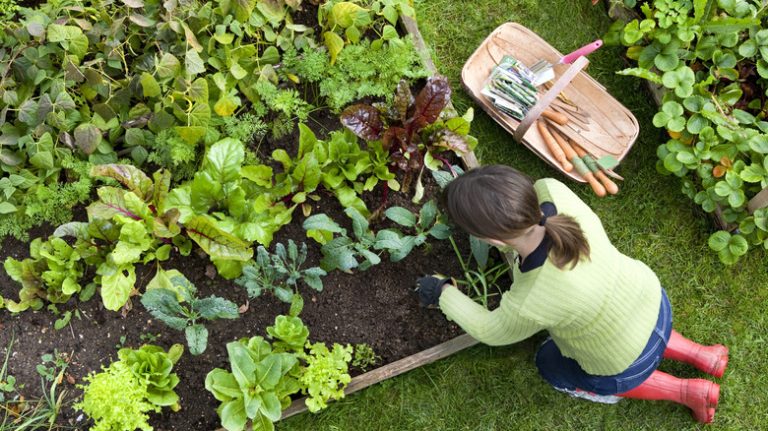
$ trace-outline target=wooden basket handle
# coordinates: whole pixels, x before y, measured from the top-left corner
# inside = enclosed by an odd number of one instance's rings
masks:
[[[561,76],[552,86],[548,92],[546,92],[528,112],[515,130],[514,137],[517,142],[522,142],[525,135],[530,128],[554,100],[570,83],[589,63],[586,57],[579,57]]]

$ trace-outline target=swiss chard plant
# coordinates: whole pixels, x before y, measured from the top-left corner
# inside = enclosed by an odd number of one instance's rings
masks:
[[[346,208],[345,213],[352,219],[353,237],[347,236],[347,231],[325,214],[317,214],[307,218],[302,225],[309,236],[324,244],[321,249],[323,256],[321,267],[327,271],[338,269],[345,272],[349,272],[353,269],[365,270],[381,262],[379,255],[371,250],[375,246],[376,238],[369,226],[368,220],[353,208]],[[334,234],[340,235],[334,238]]]
[[[653,118],[654,125],[666,129],[671,139],[657,148],[659,172],[677,175],[682,181],[682,191],[709,213],[718,213],[728,227],[710,236],[709,244],[723,263],[732,264],[752,246],[768,247],[768,208],[749,208],[748,201],[768,185],[768,124],[765,120],[764,102],[768,79],[768,30],[762,29],[765,23],[764,10],[760,3],[746,0],[726,1],[701,0],[681,2],[665,0],[657,0],[641,5],[642,16],[627,23],[617,22],[608,38],[628,46],[627,55],[638,62],[637,67],[624,70],[623,74],[637,76],[658,84],[666,90],[659,112]]]
[[[378,230],[374,248],[388,251],[392,262],[396,262],[403,259],[416,247],[423,245],[429,236],[441,240],[447,239],[450,235],[450,228],[439,219],[436,202],[432,199],[422,206],[417,216],[408,209],[396,206],[388,208],[384,213],[386,217],[404,228],[412,230],[413,234],[405,234],[394,228]]]
[[[326,275],[325,271],[318,267],[302,268],[307,256],[307,246],[303,242],[299,248],[294,241],[289,239],[287,248],[281,243],[277,243],[273,254],[269,253],[262,245],[257,248],[256,259],[244,266],[242,276],[235,280],[237,284],[246,288],[249,298],[256,298],[266,291],[271,292],[279,299],[285,302],[291,302],[300,281],[316,291],[323,291],[322,277]]]
[[[450,101],[451,90],[446,77],[436,76],[428,79],[426,84],[415,98],[406,82],[399,83],[392,105],[381,109],[369,104],[356,104],[345,109],[341,115],[341,122],[358,136],[367,141],[380,141],[385,150],[389,151],[392,167],[404,174],[402,189],[407,193],[413,180],[417,176],[417,197],[424,192],[421,183],[421,174],[425,166],[432,170],[438,169],[441,164],[451,165],[440,153],[451,151],[460,156],[465,154],[474,148],[476,140],[468,135],[472,113],[468,111],[467,116],[441,120],[441,114]]]
[[[212,295],[206,298],[197,298],[196,293],[197,289],[189,280],[176,270],[165,271],[160,268],[155,277],[148,285],[146,292],[142,295],[141,302],[151,315],[173,329],[184,332],[191,355],[200,355],[207,349],[208,331],[202,320],[233,319],[239,318],[238,305],[228,300]]]

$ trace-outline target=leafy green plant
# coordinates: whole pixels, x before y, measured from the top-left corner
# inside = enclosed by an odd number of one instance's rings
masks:
[[[43,307],[43,300],[53,303],[66,303],[71,296],[82,291],[80,280],[84,273],[85,265],[79,253],[62,239],[53,237],[47,241],[43,241],[39,238],[34,239],[30,245],[30,258],[19,261],[11,257],[6,258],[4,267],[11,279],[23,285],[19,292],[20,301],[6,300],[5,306],[12,312],[20,312],[30,308],[37,310]],[[81,300],[87,300],[94,290],[90,289],[81,296]]]
[[[277,340],[274,344],[274,347],[283,351],[302,353],[310,332],[298,316],[287,316],[281,315],[276,317],[274,325],[267,328],[267,332],[270,337]]]
[[[333,65],[329,65],[324,76],[319,82],[319,93],[329,107],[336,113],[349,104],[365,97],[375,97],[392,99],[392,95],[401,79],[414,80],[428,76],[428,72],[425,69],[410,37],[395,38],[379,43],[364,40],[357,44],[346,46]]]
[[[137,349],[121,349],[118,353],[120,360],[113,362],[99,373],[92,373],[83,379],[89,384],[77,386],[83,390],[83,400],[73,407],[86,413],[95,423],[91,429],[99,431],[140,429],[144,431],[150,431],[154,429],[148,424],[149,412],[160,412],[162,407],[169,406],[177,410],[178,395],[172,390],[179,382],[178,376],[172,372],[173,365],[177,362],[183,351],[182,345],[173,345],[166,354],[162,347],[147,345]]]
[[[404,172],[403,191],[408,191],[414,175],[418,175],[417,186],[417,196],[424,192],[419,178],[425,165],[432,170],[438,169],[441,163],[450,165],[439,153],[449,150],[461,156],[474,148],[476,140],[468,136],[472,112],[468,113],[466,118],[458,117],[443,121],[439,121],[441,113],[450,101],[451,90],[447,78],[440,76],[430,77],[418,95],[414,98],[407,84],[403,81],[398,85],[392,106],[382,112],[374,106],[366,104],[358,104],[348,107],[341,115],[341,122],[358,136],[367,141],[381,141],[384,148],[390,152],[391,162],[396,170]]]
[[[351,365],[365,372],[381,361],[381,359],[370,345],[363,343],[361,344],[355,344],[353,347],[353,357]]]
[[[6,349],[6,353],[2,368],[0,368],[0,403],[4,403],[6,400],[7,394],[11,394],[16,391],[16,378],[13,376],[8,374],[8,370],[9,358],[10,358],[15,340],[15,330],[11,335],[9,343]]]
[[[422,206],[419,212],[418,217],[408,209],[396,206],[388,208],[384,213],[387,218],[404,227],[415,230],[414,235],[406,235],[394,228],[379,230],[376,235],[375,249],[388,250],[391,261],[396,262],[403,259],[416,247],[423,245],[429,236],[440,240],[447,239],[450,235],[450,227],[439,220],[436,201],[432,200]]]
[[[179,344],[175,344],[166,353],[161,347],[153,345],[145,345],[137,349],[124,348],[119,350],[118,355],[120,361],[126,364],[135,377],[146,382],[147,386],[146,400],[154,405],[164,407],[171,407],[175,412],[181,408],[178,403],[179,398],[173,389],[179,384],[179,379],[176,373],[172,373],[173,367],[178,361],[183,353],[183,347]]]
[[[345,272],[349,272],[356,268],[363,271],[381,262],[379,255],[369,250],[375,246],[376,237],[374,233],[370,230],[368,220],[353,208],[347,208],[345,212],[352,220],[354,238],[347,236],[347,231],[325,214],[317,214],[307,218],[303,224],[303,228],[307,231],[307,235],[317,240],[323,244],[321,250],[324,257],[321,262],[321,267],[327,271],[338,269]],[[334,234],[340,235],[333,239]]]
[[[303,390],[308,396],[305,402],[310,412],[316,412],[327,407],[327,400],[338,400],[344,397],[344,389],[351,380],[348,370],[348,365],[352,358],[352,347],[334,344],[331,351],[324,343],[316,343],[309,345],[309,353],[305,358],[307,365],[299,380],[304,389]]]
[[[0,18],[5,22],[10,21],[15,15],[19,7],[16,0],[0,0]]]
[[[276,244],[274,254],[270,254],[262,245],[257,248],[256,259],[243,267],[243,275],[234,281],[238,284],[246,288],[250,299],[260,296],[264,291],[270,291],[279,299],[285,302],[290,302],[297,290],[299,280],[315,290],[322,291],[323,286],[321,277],[325,276],[326,272],[317,266],[305,269],[301,268],[307,258],[307,246],[303,242],[299,248],[294,241],[289,239],[287,248],[281,243]]]
[[[91,429],[96,431],[123,430],[136,430],[149,431],[153,429],[149,424],[148,412],[159,412],[161,408],[146,400],[148,382],[136,377],[127,364],[121,361],[117,361],[102,369],[102,372],[87,376],[83,379],[89,384],[78,386],[84,391],[82,402],[75,404],[75,408],[81,410],[94,421],[94,425]]]
[[[298,392],[300,388],[297,379],[288,374],[299,363],[295,355],[288,353],[278,353],[273,351],[269,343],[259,336],[232,342],[227,344],[227,350],[232,372],[217,368],[207,374],[204,386],[221,404],[217,410],[223,427],[230,431],[243,430],[249,421],[255,429],[274,430],[273,422],[279,420],[283,409],[290,403],[290,395]]]
[[[619,73],[640,77],[659,84],[666,90],[659,113],[654,116],[654,125],[667,130],[671,139],[658,147],[658,169],[661,173],[677,175],[682,181],[682,191],[708,212],[717,212],[728,227],[710,236],[709,244],[723,263],[733,264],[752,246],[768,247],[768,226],[765,219],[766,209],[749,209],[748,201],[768,185],[768,124],[765,120],[764,96],[768,74],[768,31],[762,29],[765,17],[759,4],[747,1],[697,1],[679,2],[667,0],[657,0],[641,5],[642,17],[627,23],[617,22],[607,37],[628,46],[627,56],[638,61],[638,67],[627,69]]]
[[[239,319],[238,305],[230,301],[213,295],[201,299],[196,296],[197,289],[189,280],[176,270],[164,271],[160,269],[147,287],[147,291],[143,295],[141,301],[145,308],[156,318],[175,330],[184,331],[191,355],[200,355],[207,349],[208,329],[200,321],[205,320],[228,319]]]

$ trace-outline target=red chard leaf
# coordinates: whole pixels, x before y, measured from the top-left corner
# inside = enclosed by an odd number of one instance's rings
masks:
[[[340,118],[343,125],[349,129],[359,137],[367,141],[372,141],[380,139],[384,129],[384,125],[380,117],[379,111],[372,106],[364,104],[356,104],[345,109],[342,113]]]
[[[415,99],[415,109],[411,117],[407,122],[410,133],[415,132],[434,122],[438,119],[440,114],[450,100],[451,90],[447,78],[440,76],[430,77],[425,86]]]

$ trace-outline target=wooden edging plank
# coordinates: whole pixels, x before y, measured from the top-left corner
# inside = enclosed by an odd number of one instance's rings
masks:
[[[382,381],[402,374],[406,372],[446,357],[477,344],[479,342],[467,334],[464,334],[416,354],[409,356],[353,378],[345,390],[345,396],[366,388]],[[306,411],[305,397],[292,402],[291,406],[282,412],[281,420]]]

